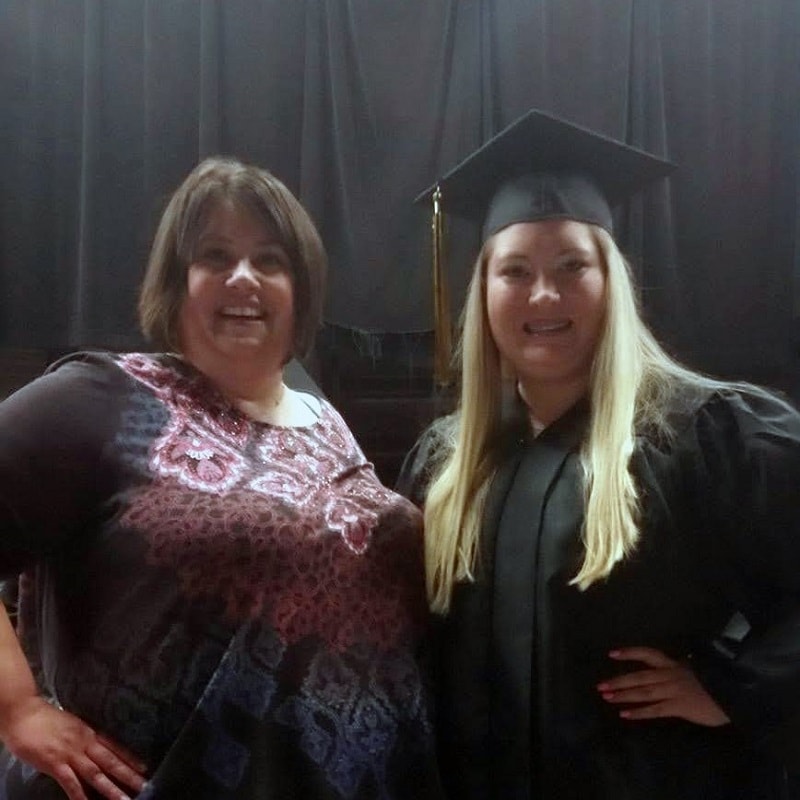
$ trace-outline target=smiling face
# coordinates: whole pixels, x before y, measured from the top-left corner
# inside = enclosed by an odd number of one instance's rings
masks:
[[[229,202],[222,202],[211,210],[198,238],[194,256],[187,270],[186,293],[179,312],[179,335],[183,356],[205,374],[214,375],[225,369],[244,365],[268,373],[279,372],[291,353],[294,328],[294,298],[292,268],[289,258],[266,224],[250,211]]]
[[[513,367],[524,396],[535,410],[538,397],[549,404],[561,396],[575,398],[586,389],[604,318],[606,278],[602,260],[588,225],[572,220],[548,220],[513,224],[494,235],[486,267],[486,305],[490,330],[501,356]]]

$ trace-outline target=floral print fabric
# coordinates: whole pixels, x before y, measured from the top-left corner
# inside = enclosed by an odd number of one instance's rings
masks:
[[[51,391],[67,392],[75,381],[104,387],[92,412],[110,419],[111,437],[98,444],[107,489],[90,551],[72,564],[76,584],[94,586],[83,602],[82,624],[62,618],[59,638],[48,635],[42,619],[29,621],[49,662],[58,662],[49,689],[68,707],[148,761],[153,777],[143,797],[162,798],[384,798],[439,797],[422,655],[427,622],[422,561],[421,515],[410,503],[381,485],[340,416],[322,399],[320,419],[306,428],[285,428],[256,422],[239,413],[200,374],[174,356],[129,355],[85,357],[79,366],[69,361],[51,374]],[[43,775],[20,779],[21,764],[7,768],[18,785],[42,784]],[[39,594],[61,587],[60,580],[39,580]],[[71,642],[66,650],[53,653],[53,638]],[[75,456],[86,470],[86,453]],[[10,792],[9,798],[35,796]]]

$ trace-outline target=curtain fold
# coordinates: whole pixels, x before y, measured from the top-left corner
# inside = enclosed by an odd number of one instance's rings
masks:
[[[88,302],[94,282],[91,266],[94,256],[94,227],[98,222],[94,180],[98,168],[97,163],[102,145],[97,138],[98,119],[103,99],[100,84],[102,77],[102,51],[103,9],[98,0],[85,0],[84,5],[83,37],[80,96],[80,174],[77,201],[78,231],[75,267],[70,273],[71,289],[69,293],[70,309],[68,324],[68,336],[70,340],[81,341],[87,336]]]
[[[221,113],[220,92],[220,62],[224,55],[220,50],[219,19],[217,0],[200,0],[200,44],[197,67],[199,75],[198,151],[201,158],[217,154],[222,140],[221,129],[223,122]]]
[[[689,324],[682,312],[684,306],[678,272],[674,222],[669,181],[663,181],[629,203],[626,216],[620,223],[621,237],[641,290],[641,302],[649,321],[663,338],[678,345]],[[629,57],[624,118],[625,140],[631,144],[664,157],[670,157],[670,145],[666,111],[665,85],[662,54],[664,43],[661,26],[662,4],[651,0],[631,4],[629,11]]]

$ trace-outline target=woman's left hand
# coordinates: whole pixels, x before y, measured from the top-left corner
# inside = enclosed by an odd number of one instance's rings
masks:
[[[660,651],[650,647],[629,647],[611,651],[608,656],[617,661],[633,661],[643,663],[645,667],[598,683],[597,688],[604,700],[612,704],[624,704],[628,706],[619,712],[623,719],[637,720],[674,717],[705,726],[716,727],[729,723],[729,718],[704,688],[687,664],[673,660]]]

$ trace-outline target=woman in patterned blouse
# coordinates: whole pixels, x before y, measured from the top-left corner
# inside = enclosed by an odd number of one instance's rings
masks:
[[[200,164],[173,195],[156,234],[139,302],[141,329],[164,353],[80,353],[64,359],[0,405],[0,576],[22,575],[18,632],[0,616],[0,735],[6,746],[0,771],[0,798],[281,798],[440,798],[421,655],[426,629],[420,515],[412,505],[380,484],[339,414],[321,397],[289,388],[282,377],[286,363],[308,351],[320,321],[326,258],[313,223],[293,195],[270,172],[216,157]]]

